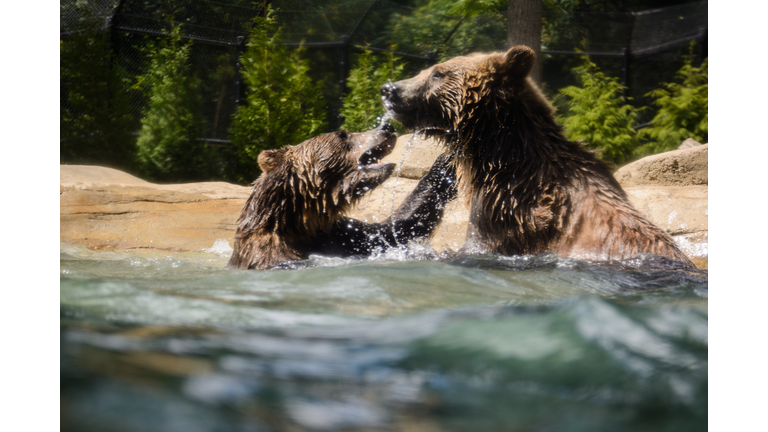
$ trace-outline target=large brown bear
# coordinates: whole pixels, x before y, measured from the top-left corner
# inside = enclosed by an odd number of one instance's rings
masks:
[[[238,221],[233,254],[228,263],[228,268],[249,269],[267,269],[288,261],[304,259],[313,253],[337,256],[368,255],[374,248],[394,246],[416,239],[429,237],[442,218],[445,205],[456,196],[456,184],[449,157],[444,155],[437,160],[430,171],[417,185],[391,218],[381,223],[367,223],[344,217],[344,213],[365,193],[381,184],[394,172],[395,163],[383,164],[378,161],[391,152],[396,142],[396,135],[390,124],[384,123],[379,128],[362,133],[335,132],[312,138],[298,145],[260,152],[258,159],[262,174],[254,183],[253,191],[246,203]]]
[[[580,144],[564,138],[562,126],[555,121],[553,108],[528,76],[534,64],[535,54],[529,47],[517,46],[505,52],[457,57],[423,71],[413,78],[381,86],[382,101],[392,117],[408,128],[419,130],[442,141],[455,156],[461,184],[471,202],[467,241],[462,250],[468,253],[532,254],[554,253],[560,256],[594,260],[622,260],[639,253],[649,253],[692,264],[671,238],[636,211],[606,165]]]

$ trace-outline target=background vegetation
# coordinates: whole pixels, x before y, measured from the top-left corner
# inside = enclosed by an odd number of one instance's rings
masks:
[[[568,99],[565,112],[557,118],[565,127],[567,136],[571,139],[585,142],[589,148],[600,150],[598,156],[607,161],[617,164],[621,164],[630,159],[634,151],[640,143],[638,135],[635,129],[638,110],[622,98],[622,91],[625,87],[619,83],[617,78],[606,77],[585,55],[582,64],[573,70],[579,81],[581,86],[569,86],[559,91]]]
[[[684,65],[676,74],[676,81],[669,83],[661,83],[661,87],[648,93],[658,108],[651,122],[644,128],[640,128],[637,122],[638,114],[642,109],[651,111],[651,107],[636,108],[629,104],[630,98],[622,98],[621,93],[625,88],[616,78],[606,77],[588,57],[582,57],[582,64],[573,70],[580,82],[580,86],[570,86],[559,90],[567,101],[560,100],[561,114],[557,118],[565,127],[567,138],[585,142],[588,147],[599,150],[599,157],[618,165],[641,157],[675,149],[688,137],[705,144],[708,140],[708,59],[704,59],[700,67],[694,67],[692,63],[695,56],[691,53],[685,59]]]
[[[646,143],[636,150],[635,155],[639,157],[675,149],[683,140],[690,138],[703,143],[708,142],[708,59],[704,59],[699,68],[692,65],[694,56],[690,54],[686,58],[684,66],[677,72],[675,82],[661,84],[662,88],[651,91],[648,95],[654,99],[653,104],[659,108],[649,127],[639,131],[641,137]]]
[[[236,173],[239,182],[252,182],[259,172],[256,161],[260,151],[299,143],[326,130],[325,107],[321,84],[312,80],[309,75],[309,64],[302,56],[302,49],[291,49],[281,44],[281,29],[277,27],[274,13],[270,8],[265,16],[257,18],[249,35],[247,49],[241,58],[243,79],[248,89],[245,104],[238,107],[230,131],[230,138],[234,146],[240,164]]]
[[[60,163],[89,164],[99,164],[130,171],[134,171],[136,154],[135,137],[130,135],[132,118],[128,101],[129,76],[116,64],[114,54],[107,33],[99,30],[99,22],[84,9],[79,32],[60,43],[60,79],[73,84],[61,86],[63,103],[60,112]]]
[[[230,37],[214,34],[241,19],[205,2],[174,3],[177,19],[167,36],[127,34],[115,39],[115,34],[83,9],[78,30],[61,39],[61,163],[97,164],[115,167],[157,181],[226,180],[246,184],[258,177],[257,154],[264,149],[298,143],[311,136],[340,128],[356,131],[372,128],[383,113],[378,91],[382,84],[412,75],[429,64],[425,56],[435,61],[470,52],[495,50],[506,39],[506,0],[393,0],[385,13],[368,15],[358,34],[370,44],[370,51],[353,46],[304,49],[296,45],[305,37],[317,44],[332,36],[323,26],[344,27],[341,6],[329,0],[306,1],[308,14],[298,15],[293,11],[269,11],[252,24],[237,24],[251,29],[241,50],[231,43],[227,49],[185,42],[185,36],[214,39]],[[543,88],[559,109],[559,118],[570,138],[584,141],[604,158],[618,165],[648,154],[673,149],[688,137],[707,142],[707,64],[678,48],[665,53],[663,62],[645,56],[632,65],[629,90],[617,81],[621,62],[613,58],[544,55]],[[668,6],[669,2],[650,0],[542,0],[542,49],[572,49],[572,41],[585,30],[583,21],[573,25],[577,12],[622,12]],[[592,43],[616,42],[615,27],[587,26]],[[147,4],[127,1],[124,16],[139,16]],[[350,65],[345,81],[340,80],[340,57]],[[88,0],[62,3],[62,10],[87,4]],[[238,79],[244,83],[239,104],[234,90]],[[399,54],[420,53],[421,59]],[[223,22],[206,23],[207,16]]]
[[[376,55],[370,51],[365,51],[357,57],[357,66],[350,71],[347,83],[348,93],[346,93],[340,113],[344,119],[341,128],[351,131],[364,131],[377,126],[381,117],[385,114],[385,110],[381,102],[380,89],[383,84],[389,81],[397,81],[404,77],[402,73],[404,65],[391,53],[385,57],[381,55]]]
[[[146,73],[138,77],[137,87],[144,91],[148,99],[147,109],[141,120],[141,127],[137,141],[138,161],[141,171],[146,178],[156,181],[187,181],[211,179],[215,171],[214,154],[199,138],[202,134],[203,121],[201,115],[200,80],[190,72],[189,61],[191,42],[183,43],[182,38],[181,26],[172,24],[169,38],[160,41],[159,46],[149,45],[148,50],[150,62]]]

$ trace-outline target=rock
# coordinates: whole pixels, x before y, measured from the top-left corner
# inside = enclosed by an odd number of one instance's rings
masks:
[[[391,216],[396,208],[415,187],[419,180],[416,180],[393,176],[374,190],[364,196],[346,216],[367,222],[380,222]]]
[[[396,163],[400,171],[400,177],[417,180],[423,177],[428,171],[438,156],[444,152],[444,148],[432,139],[425,139],[420,136],[414,137],[413,133],[399,136],[395,148],[391,154],[381,160],[384,162],[391,163]]]
[[[95,250],[147,249],[172,252],[193,251],[211,248],[216,240],[225,238],[232,247],[237,219],[252,188],[219,182],[166,185],[153,184],[114,169],[92,166],[61,165],[60,170],[60,241],[72,244],[80,244]],[[634,206],[654,223],[672,234],[685,253],[701,268],[707,268],[708,231],[707,144],[684,150],[677,150],[644,158],[619,170],[616,175]],[[414,140],[409,151],[410,134],[400,137],[395,151],[383,160],[402,164],[401,176],[392,178],[362,199],[348,216],[373,222],[386,220],[416,185],[418,179],[427,172],[442,149],[431,140]],[[469,214],[467,199],[461,196],[448,206],[443,223],[437,229],[430,245],[437,251],[458,250],[464,242]]]
[[[708,144],[700,144],[690,138],[684,142],[680,149],[646,157],[623,167],[616,172],[615,176],[627,193],[632,204],[655,224],[670,233],[684,252],[701,268],[708,268]]]
[[[221,182],[168,185],[153,184],[113,169],[93,166],[61,165],[60,170],[60,241],[71,244],[80,244],[94,250],[150,249],[175,252],[199,250],[212,247],[216,239],[226,239],[232,247],[237,218],[250,192],[250,188]]]
[[[702,144],[695,140],[691,138],[687,138],[678,148],[678,150],[692,148],[697,146],[701,146]]]
[[[681,249],[694,263],[698,268],[708,268],[708,186],[644,186],[642,187],[626,187],[625,190],[633,206],[655,224],[670,233]]]
[[[664,186],[683,186],[708,185],[708,143],[694,148],[671,151],[646,157],[621,168],[615,173],[615,177],[624,188],[649,185]]]
[[[72,186],[85,187],[97,185],[138,186],[150,186],[153,184],[126,173],[115,169],[105,167],[84,165],[60,165],[60,188]]]
[[[361,199],[355,207],[347,215],[356,219],[371,222],[380,222],[389,218],[400,204],[415,187],[419,180],[400,178],[391,178]],[[462,246],[465,239],[469,213],[468,205],[465,199],[459,197],[447,206],[444,219],[435,232],[430,244],[436,251],[440,252],[448,249],[457,250]],[[435,153],[434,158],[439,155]],[[433,159],[428,167],[432,165]]]
[[[643,187],[627,187],[625,190],[633,206],[658,226],[673,235],[690,234],[708,231],[708,186],[645,186]]]
[[[442,223],[437,228],[431,241],[431,245],[437,252],[450,251],[458,251],[463,245],[466,237],[469,215],[469,203],[465,196],[460,196],[447,206]]]

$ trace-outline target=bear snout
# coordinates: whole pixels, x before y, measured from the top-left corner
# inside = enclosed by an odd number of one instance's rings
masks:
[[[382,97],[389,98],[395,95],[397,91],[397,87],[393,83],[389,82],[381,86],[381,93]]]
[[[381,93],[382,101],[384,105],[387,109],[391,109],[394,103],[398,98],[398,88],[392,82],[384,84],[381,88]]]

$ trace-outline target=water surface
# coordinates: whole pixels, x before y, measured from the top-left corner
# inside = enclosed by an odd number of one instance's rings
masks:
[[[225,246],[199,252],[170,255],[127,252],[92,252],[80,246],[60,245],[61,374],[61,426],[64,431],[333,431],[338,430],[513,431],[659,431],[702,430],[707,427],[708,289],[707,272],[679,269],[672,262],[648,256],[622,263],[599,265],[547,255],[518,257],[487,255],[428,261],[418,250],[388,251],[370,259],[349,260],[315,257],[277,271],[235,271],[223,269],[230,253]]]

